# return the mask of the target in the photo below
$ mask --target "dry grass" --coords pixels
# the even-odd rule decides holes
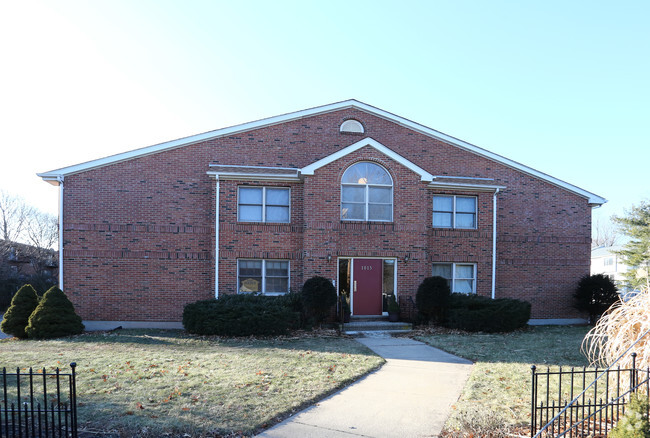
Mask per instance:
[[[78,380],[79,422],[81,427],[96,434],[111,433],[121,436],[183,436],[246,435],[265,427],[338,389],[381,365],[383,360],[352,339],[333,336],[307,336],[266,339],[229,339],[189,336],[180,331],[146,330],[126,330],[115,333],[98,333],[47,341],[0,340],[0,367],[6,366],[9,370],[28,367],[53,369],[58,366],[69,372],[68,363],[77,362]]]
[[[643,368],[650,366],[650,293],[647,289],[627,301],[620,301],[614,304],[587,335],[583,344],[583,349],[593,363],[606,366],[612,364],[620,357],[622,358],[616,363],[623,368],[632,368],[632,352],[637,353],[636,366]]]
[[[474,361],[473,369],[459,400],[452,408],[452,413],[446,424],[447,436],[501,436],[514,429],[525,429],[530,426],[531,364],[541,369],[552,367],[586,367],[589,360],[580,352],[580,345],[589,328],[584,326],[547,326],[529,328],[511,333],[491,334],[442,331],[421,335],[416,338],[433,346]]]

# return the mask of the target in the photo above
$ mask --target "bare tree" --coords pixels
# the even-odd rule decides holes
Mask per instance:
[[[26,204],[22,198],[13,195],[3,190],[0,190],[0,238],[9,242],[16,242],[21,239],[28,216],[33,209]]]
[[[606,247],[615,246],[618,242],[620,237],[618,227],[614,224],[611,219],[608,220],[596,219],[592,228],[592,248],[601,247]]]

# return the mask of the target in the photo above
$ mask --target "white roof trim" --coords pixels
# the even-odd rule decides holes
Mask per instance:
[[[587,198],[590,204],[600,205],[608,201],[597,195],[529,167],[471,144],[412,121],[364,103],[352,99],[344,101],[259,120],[196,135],[134,150],[91,161],[46,172],[37,174],[44,179],[72,174],[115,163],[219,137],[233,135],[237,133],[293,120],[348,108],[355,108],[386,119],[426,135],[448,143],[539,178],[557,186]]]
[[[209,176],[218,180],[246,180],[271,181],[301,181],[301,179],[296,172],[296,174],[261,174],[237,172],[226,172],[208,171],[207,173]]]
[[[302,168],[301,175],[314,175],[314,171],[341,158],[366,146],[370,146],[416,173],[421,176],[421,181],[425,181],[429,182],[433,180],[434,176],[405,158],[382,144],[371,138],[365,138],[309,165]]]
[[[490,191],[503,190],[508,187],[496,185],[485,185],[462,183],[440,182],[434,181],[428,185],[429,188],[450,189],[461,189],[473,191]]]

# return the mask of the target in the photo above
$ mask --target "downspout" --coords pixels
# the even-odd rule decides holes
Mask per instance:
[[[219,201],[220,183],[217,175],[216,182],[216,191],[215,204],[216,202],[215,211],[215,250],[215,298],[218,299],[219,297]]]
[[[63,290],[63,229],[63,199],[64,181],[64,177],[65,176],[61,175],[56,177],[59,184],[59,234],[58,238],[59,242],[59,250],[58,248],[59,256],[59,289]]]
[[[495,300],[496,276],[496,250],[497,228],[497,195],[499,192],[499,188],[497,188],[494,193],[493,198],[493,217],[492,256],[492,273],[491,298]]]

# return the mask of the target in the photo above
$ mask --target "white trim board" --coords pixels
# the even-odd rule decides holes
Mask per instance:
[[[586,198],[590,204],[600,205],[608,201],[595,194],[517,162],[407,119],[356,100],[352,99],[344,101],[276,116],[191,136],[122,153],[74,165],[37,174],[46,181],[56,185],[55,177],[68,175],[123,161],[216,138],[233,135],[237,133],[260,128],[298,119],[349,108],[354,108],[385,119],[413,130],[505,165],[541,179]]]
[[[344,148],[307,166],[303,167],[300,172],[303,175],[314,175],[314,171],[364,147],[369,146],[373,148],[397,162],[408,168],[420,176],[421,181],[429,182],[433,180],[434,176],[412,162],[373,139],[368,137]]]

